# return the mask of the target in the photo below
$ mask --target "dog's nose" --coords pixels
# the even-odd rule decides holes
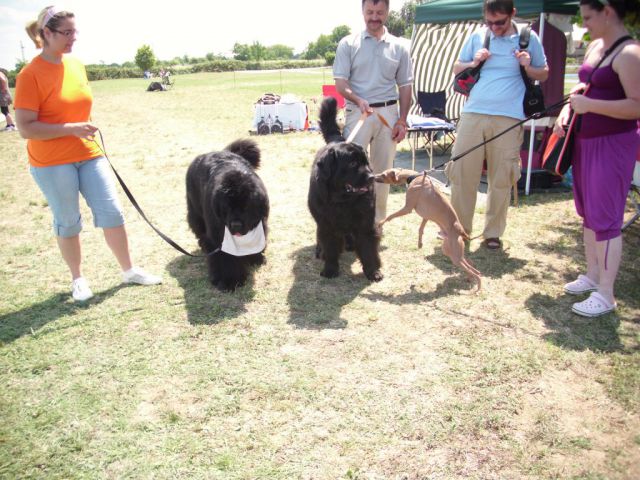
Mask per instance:
[[[241,232],[243,227],[243,222],[240,220],[232,220],[229,225],[229,230],[230,230],[232,234]]]

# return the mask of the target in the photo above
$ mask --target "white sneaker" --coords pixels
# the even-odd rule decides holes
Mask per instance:
[[[79,277],[74,279],[72,283],[72,296],[75,302],[83,302],[93,297],[93,294],[85,278],[83,277]]]
[[[564,285],[564,291],[569,294],[574,295],[579,295],[592,292],[597,291],[598,287],[597,283],[596,283],[590,279],[585,275],[580,274],[577,279]]]
[[[162,278],[148,273],[139,267],[135,266],[129,270],[122,273],[122,278],[124,283],[129,283],[143,285],[154,285],[162,283]]]
[[[5,131],[14,131],[16,130],[16,126],[14,125],[8,125],[2,130]]]

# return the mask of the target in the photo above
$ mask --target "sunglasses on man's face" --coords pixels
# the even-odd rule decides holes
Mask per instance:
[[[500,27],[505,25],[509,19],[509,17],[503,18],[505,19],[494,21],[490,21],[485,19],[485,23],[490,29],[492,26],[496,26]]]

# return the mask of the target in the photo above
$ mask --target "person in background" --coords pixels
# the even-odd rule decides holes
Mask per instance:
[[[369,159],[374,175],[392,167],[397,145],[405,136],[407,129],[406,119],[410,108],[413,77],[412,63],[407,43],[389,33],[384,25],[389,14],[389,0],[362,0],[362,12],[366,27],[365,31],[344,37],[339,43],[333,67],[333,73],[337,90],[347,101],[344,134],[345,138],[349,137],[363,113],[371,114],[375,111],[385,118],[392,128],[391,132],[376,115],[369,115],[353,140],[369,151]],[[389,190],[389,184],[375,184],[376,208],[375,221],[379,222],[386,217],[386,207]]]
[[[583,218],[583,234],[586,262],[586,272],[564,286],[564,292],[575,295],[591,294],[586,300],[572,304],[572,311],[580,316],[595,317],[612,311],[616,308],[614,285],[622,256],[622,241],[621,230],[626,198],[631,184],[640,142],[637,120],[640,116],[640,45],[631,38],[623,22],[627,9],[624,0],[580,0],[580,9],[584,24],[592,40],[586,51],[584,61],[579,70],[579,83],[573,90],[570,103],[560,113],[554,126],[554,133],[564,137],[563,125],[567,125],[570,109],[578,115],[579,128],[574,133],[574,152],[572,164],[574,200],[578,215]],[[594,72],[594,67],[619,38],[623,40],[604,60]],[[588,79],[590,87],[585,93],[582,88]]]
[[[525,118],[523,107],[525,88],[520,71],[520,66],[524,67],[527,76],[533,80],[542,81],[547,79],[549,71],[541,42],[535,32],[531,32],[528,50],[519,51],[519,33],[513,22],[516,11],[512,0],[485,0],[483,8],[486,28],[474,33],[465,43],[453,68],[456,75],[469,67],[474,67],[484,60],[478,83],[473,87],[465,104],[458,124],[452,156],[459,154],[506,130]],[[448,163],[445,172],[451,184],[451,202],[465,230],[471,234],[476,203],[478,186],[480,182],[484,161],[486,160],[488,186],[483,245],[490,249],[499,249],[503,246],[500,238],[505,230],[512,186],[517,182],[521,174],[520,151],[524,128],[520,126],[456,161]],[[483,45],[488,28],[490,35],[490,42],[488,50]]]
[[[132,263],[122,212],[108,164],[94,138],[97,128],[89,121],[93,99],[84,67],[76,58],[65,54],[71,53],[77,34],[74,14],[51,6],[42,10],[35,21],[27,25],[27,33],[41,51],[17,76],[15,99],[17,127],[22,137],[28,139],[27,146],[31,174],[46,198],[53,215],[54,231],[61,254],[70,271],[72,279],[72,296],[75,301],[86,301],[94,295],[82,274],[80,234],[82,223],[79,207],[79,194],[82,194],[92,211],[95,226],[103,228],[106,241],[121,267],[123,282],[147,285],[160,284],[161,278],[146,272]]]
[[[6,121],[6,125],[3,131],[12,131],[17,130],[12,116],[9,111],[9,108],[12,103],[12,98],[9,89],[8,74],[7,70],[0,68],[0,108],[2,113],[5,117]]]

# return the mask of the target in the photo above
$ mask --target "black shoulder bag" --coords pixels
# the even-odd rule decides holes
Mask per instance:
[[[453,86],[454,91],[466,96],[468,96],[472,88],[478,81],[480,77],[480,69],[486,61],[482,61],[475,67],[468,67],[459,73],[454,77]],[[490,38],[490,32],[488,28],[485,35],[483,47],[489,50]]]
[[[520,72],[526,88],[523,100],[523,108],[525,116],[529,117],[545,111],[543,92],[540,85],[532,82],[532,81],[527,75],[524,67],[520,64]],[[519,47],[521,51],[528,48],[531,31],[531,27],[528,25],[521,30],[519,38]]]

